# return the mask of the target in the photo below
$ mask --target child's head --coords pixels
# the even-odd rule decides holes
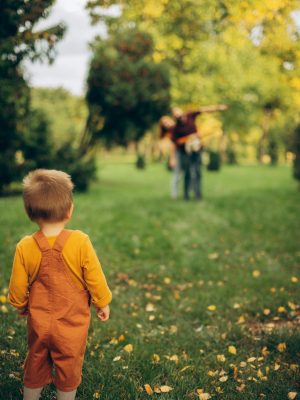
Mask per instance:
[[[25,208],[28,215],[31,220],[38,223],[45,222],[61,222],[67,220],[70,216],[72,208],[72,190],[74,186],[69,175],[61,171],[42,169],[38,169],[29,173],[23,180],[23,196]]]

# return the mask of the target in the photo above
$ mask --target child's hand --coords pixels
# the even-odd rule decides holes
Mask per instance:
[[[107,321],[109,319],[110,313],[110,308],[107,304],[107,306],[100,308],[96,307],[98,308],[96,309],[98,318],[102,321]]]
[[[26,307],[20,310],[18,310],[18,315],[21,317],[26,317],[28,314],[28,310]]]

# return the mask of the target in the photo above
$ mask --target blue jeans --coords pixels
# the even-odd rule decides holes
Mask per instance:
[[[173,172],[171,192],[173,198],[178,198],[178,188],[180,180],[181,175],[182,171],[184,175],[184,198],[189,200],[189,195],[191,190],[193,191],[197,199],[201,199],[202,195],[201,186],[201,152],[195,152],[188,154],[182,149],[176,149],[175,158],[176,156],[176,165]]]

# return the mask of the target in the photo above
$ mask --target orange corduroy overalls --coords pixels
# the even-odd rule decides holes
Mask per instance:
[[[28,341],[29,351],[25,362],[24,381],[25,386],[29,388],[36,388],[44,386],[53,381],[56,387],[62,391],[73,391],[80,385],[82,368],[90,319],[89,294],[87,290],[77,288],[71,277],[62,255],[63,247],[72,231],[63,230],[57,238],[52,249],[41,230],[33,235],[42,255],[38,276],[31,286],[29,292],[28,315]],[[54,378],[52,374],[53,366],[55,371]]]

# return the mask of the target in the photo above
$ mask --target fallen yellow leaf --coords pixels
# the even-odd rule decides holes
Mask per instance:
[[[132,344],[128,344],[122,348],[127,352],[130,353],[133,351],[133,347]]]
[[[144,386],[145,390],[148,395],[153,395],[153,391],[150,385],[149,384],[145,384]]]
[[[197,393],[200,400],[209,400],[211,397],[212,396],[208,393],[204,392],[204,390],[202,389],[197,389]]]
[[[252,275],[254,278],[258,278],[261,274],[262,273],[258,270],[254,270],[252,273]]]
[[[284,352],[286,349],[286,343],[279,343],[277,346],[278,351],[280,352]]]
[[[298,278],[294,276],[291,277],[291,282],[293,283],[297,283],[298,282]]]
[[[219,254],[217,253],[210,253],[209,255],[208,253],[208,258],[212,260],[215,260],[219,258]]]
[[[236,347],[232,345],[231,344],[228,348],[228,352],[231,354],[236,355],[237,353]]]
[[[146,310],[147,312],[151,312],[155,311],[155,307],[154,304],[150,303],[149,302],[146,306]]]
[[[161,360],[160,359],[159,355],[155,354],[153,354],[152,357],[152,361],[153,363],[157,363]]]
[[[2,295],[0,297],[0,302],[4,304],[5,302],[6,304],[7,298],[6,300],[6,296]]]
[[[215,356],[217,357],[217,361],[221,362],[225,362],[226,359],[224,355],[222,354]]]
[[[288,395],[288,399],[290,400],[294,400],[297,396],[297,392],[289,392]]]
[[[169,386],[165,385],[161,386],[160,389],[161,393],[167,393],[173,390],[173,388]]]
[[[209,374],[207,375],[212,377],[218,374],[218,370],[215,371],[209,370],[207,374]]]
[[[236,390],[240,392],[244,391],[246,387],[246,386],[243,382],[241,385],[236,387]]]
[[[216,306],[214,305],[209,305],[207,308],[207,310],[211,311],[215,311],[216,310]]]
[[[226,375],[225,375],[221,377],[220,376],[219,381],[224,382],[226,382],[228,380],[228,376]]]
[[[286,311],[285,307],[281,306],[280,307],[279,306],[277,310],[280,314],[281,313],[287,312]]]

